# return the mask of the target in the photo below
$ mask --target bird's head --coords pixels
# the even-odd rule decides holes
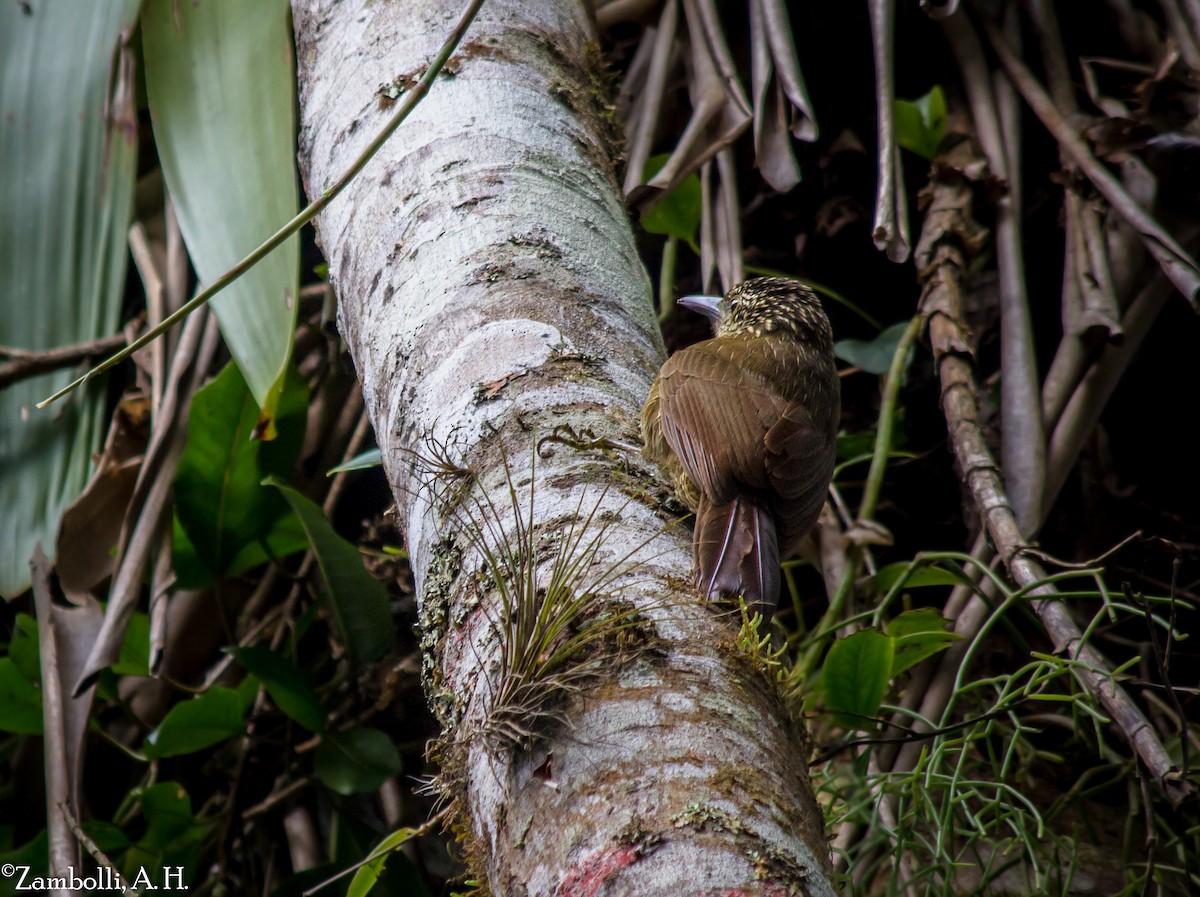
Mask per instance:
[[[732,335],[749,331],[760,337],[774,333],[786,335],[824,347],[832,345],[832,332],[828,319],[818,298],[810,288],[790,279],[778,277],[758,277],[743,281],[730,289],[723,297],[687,296],[681,298],[678,304],[711,318],[716,336]]]

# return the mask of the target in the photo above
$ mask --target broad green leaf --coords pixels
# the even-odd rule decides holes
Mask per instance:
[[[118,826],[113,823],[103,820],[88,820],[82,823],[83,831],[89,836],[99,849],[107,853],[111,853],[129,846],[130,842],[128,835]]]
[[[251,673],[260,680],[279,709],[301,725],[315,732],[323,732],[325,723],[325,712],[307,674],[278,654],[262,647],[227,648],[229,653]]]
[[[163,890],[166,883],[164,867],[185,866],[183,882],[187,886],[191,881],[195,866],[205,841],[216,823],[197,820],[194,816],[189,795],[181,784],[172,781],[153,785],[141,791],[139,795],[142,812],[147,824],[146,831],[136,844],[130,847],[121,863],[121,870],[127,881],[132,881],[141,869],[145,869],[156,889]]]
[[[382,465],[382,456],[381,449],[377,447],[366,451],[348,461],[329,470],[326,476],[330,476],[340,473],[376,467]]]
[[[838,434],[836,442],[836,453],[838,461],[843,461],[864,456],[870,457],[873,452],[876,434],[874,430],[862,432],[843,432]]]
[[[319,506],[296,491],[277,481],[273,481],[303,525],[321,570],[335,623],[345,642],[350,657],[358,663],[379,659],[393,646],[393,624],[386,588],[366,571],[356,547],[339,537]]]
[[[852,339],[842,340],[835,343],[834,350],[837,357],[867,372],[878,375],[886,374],[889,370],[898,345],[910,322],[903,321],[889,326],[870,341]]]
[[[142,846],[160,848],[168,845],[175,839],[184,834],[194,821],[190,798],[183,786],[175,782],[165,782],[150,786],[142,791],[140,798],[143,816],[147,822],[147,830],[139,842]]]
[[[693,173],[682,180],[679,185],[642,216],[641,223],[646,232],[671,236],[690,242],[695,240],[701,217],[701,189],[698,177]],[[661,154],[648,159],[643,177],[649,181],[659,171],[669,158],[669,154]]]
[[[314,770],[316,777],[334,792],[344,795],[376,790],[389,778],[399,773],[402,767],[400,755],[390,738],[381,731],[374,729],[359,728],[337,733],[329,733],[323,736],[314,759]]]
[[[367,862],[357,870],[347,891],[347,897],[366,897],[378,882],[383,873],[389,856],[416,834],[417,830],[413,828],[402,828],[386,837],[373,849]]]
[[[237,367],[229,363],[215,379],[197,392],[190,407],[187,443],[175,479],[176,514],[192,551],[207,570],[217,576],[238,572],[267,559],[270,554],[281,557],[305,547],[304,535],[290,518],[287,505],[274,490],[261,485],[263,478],[272,474],[287,475],[295,461],[302,436],[307,399],[306,390],[297,377],[291,376],[277,406],[277,439],[267,442],[252,438],[260,412]],[[181,545],[178,559],[188,581],[194,578],[194,565]]]
[[[955,586],[963,583],[963,578],[953,572],[937,566],[917,565],[904,580],[904,588],[912,588],[934,586]],[[874,577],[875,588],[882,593],[887,593],[914,564],[902,561],[891,564],[879,569]]]
[[[849,725],[861,729],[869,727],[871,718],[877,715],[890,678],[893,655],[893,640],[882,633],[872,630],[863,630],[837,640],[832,645],[823,665],[823,676],[827,706]]]
[[[896,100],[894,105],[896,138],[900,146],[930,161],[936,156],[945,134],[946,120],[946,108],[944,95],[940,87],[935,85],[930,92],[914,101]]]
[[[193,753],[226,740],[244,731],[242,703],[236,690],[214,686],[203,694],[182,702],[173,707],[157,728],[146,739],[143,752],[152,759]]]
[[[902,613],[888,623],[886,633],[893,641],[894,649],[891,671],[893,677],[923,660],[945,649],[961,637],[945,629],[950,623],[931,607]]]
[[[132,31],[139,4],[134,0],[94,3],[44,0],[34,3],[0,3],[0,306],[0,343],[31,351],[83,342],[117,333],[124,300],[128,229],[131,216],[137,149],[132,51],[121,37]],[[0,597],[15,597],[29,585],[29,560],[37,541],[53,553],[59,516],[84,488],[107,426],[105,378],[101,378],[51,408],[39,412],[32,406],[76,377],[79,371],[61,370],[18,382],[0,390],[0,509]]]
[[[38,624],[34,617],[24,613],[16,615],[14,631],[8,647],[8,653],[17,669],[26,680],[32,683],[37,683],[41,681],[40,658],[40,646],[38,640]]]
[[[294,134],[295,81],[288,0],[261,0],[253,3],[146,0],[140,21],[147,90],[158,154],[188,250],[202,283],[212,283],[290,219],[297,210]],[[294,235],[212,301],[223,335],[259,406],[269,437],[290,356],[297,304],[299,241]]]
[[[40,690],[25,678],[19,671],[11,658],[0,658],[0,731],[22,734],[40,734],[43,730],[43,715]]]

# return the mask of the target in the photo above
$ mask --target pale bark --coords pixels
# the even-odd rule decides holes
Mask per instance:
[[[595,74],[594,34],[583,3],[489,0],[444,75],[405,125],[316,223],[339,297],[340,325],[353,355],[405,528],[419,594],[429,696],[457,749],[445,755],[466,816],[469,846],[496,894],[692,894],[833,894],[819,812],[809,789],[802,746],[769,679],[734,647],[731,625],[694,602],[688,534],[661,509],[662,490],[637,460],[602,500],[602,512],[614,516],[599,553],[609,563],[633,551],[638,562],[605,590],[626,607],[638,606],[650,645],[584,683],[561,710],[566,724],[540,724],[526,751],[477,734],[493,712],[499,612],[479,554],[456,521],[483,494],[507,509],[501,446],[517,483],[528,482],[533,441],[560,426],[636,443],[638,412],[664,350],[612,166],[616,148]],[[456,18],[459,5],[444,0],[340,3],[294,0],[302,111],[301,164],[310,195],[316,195],[342,171],[389,114],[379,88],[419,75]],[[603,453],[550,442],[537,464],[534,533],[547,546],[579,512],[581,490],[597,498],[622,466]],[[474,474],[469,494],[436,500],[413,471],[413,455],[441,445]]]

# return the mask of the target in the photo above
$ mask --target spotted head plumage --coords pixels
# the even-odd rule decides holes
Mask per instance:
[[[724,297],[687,296],[680,300],[680,304],[706,315],[714,322],[715,335],[723,336],[749,332],[758,337],[789,334],[798,339],[824,349],[832,345],[832,330],[820,301],[810,288],[794,280],[780,277],[759,277],[744,281],[732,287]]]

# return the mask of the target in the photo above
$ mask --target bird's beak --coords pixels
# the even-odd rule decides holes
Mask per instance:
[[[720,322],[723,315],[721,304],[724,298],[720,296],[696,295],[689,295],[679,298],[678,304],[688,309],[704,315],[715,323]]]

